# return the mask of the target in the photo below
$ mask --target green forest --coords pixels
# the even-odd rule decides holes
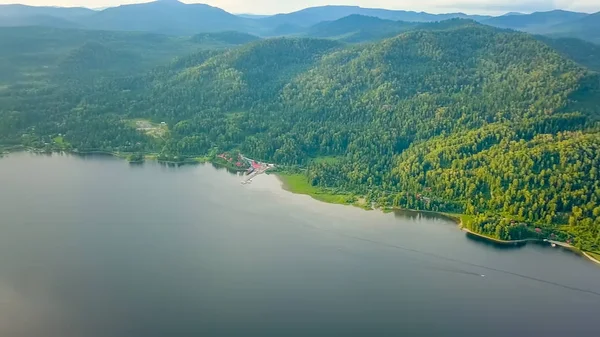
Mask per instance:
[[[295,38],[258,39],[251,36],[229,33],[203,34],[188,38],[136,33],[92,32],[38,28],[0,28],[0,41],[14,47],[0,49],[0,144],[5,147],[24,146],[47,150],[120,152],[140,161],[141,154],[152,154],[168,160],[182,161],[237,150],[251,157],[281,165],[291,172],[300,173],[313,188],[339,195],[357,195],[382,207],[395,207],[469,215],[464,225],[473,231],[504,240],[531,238],[554,238],[571,242],[580,249],[600,253],[600,75],[594,71],[600,59],[580,49],[594,46],[570,41],[568,49],[555,40],[539,39],[528,34],[488,27],[468,20],[453,20],[439,24],[424,25],[383,40],[351,45],[339,39]],[[145,121],[162,127],[140,128],[134,121]],[[52,43],[34,44],[50,36]]]

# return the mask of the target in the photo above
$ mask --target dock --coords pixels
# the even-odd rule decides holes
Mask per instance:
[[[265,163],[240,155],[240,159],[246,162],[250,168],[248,170],[244,176],[241,184],[250,184],[255,177],[266,172],[270,169],[274,168],[276,166],[273,164]]]

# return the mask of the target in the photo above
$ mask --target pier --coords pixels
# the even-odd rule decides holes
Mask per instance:
[[[259,175],[264,173],[270,169],[274,168],[276,165],[258,161],[244,156],[240,154],[240,159],[244,161],[249,167],[249,168],[243,178],[241,184],[250,184],[252,181],[252,179]]]

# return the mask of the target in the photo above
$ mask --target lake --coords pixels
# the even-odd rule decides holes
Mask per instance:
[[[330,205],[284,191],[275,175],[261,175],[250,185],[242,185],[240,177],[208,165],[171,168],[153,162],[135,166],[116,158],[14,153],[0,159],[0,336],[86,337],[219,336],[512,336],[600,336],[600,267],[572,253],[560,249],[535,244],[509,250],[470,239],[452,222],[438,217],[407,212],[385,214],[341,205]]]

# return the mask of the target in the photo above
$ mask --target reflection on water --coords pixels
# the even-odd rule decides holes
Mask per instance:
[[[471,241],[477,244],[491,248],[499,250],[509,250],[520,249],[526,246],[527,244],[526,242],[510,243],[503,243],[495,242],[477,235],[465,232],[465,236]]]
[[[407,210],[397,209],[393,211],[396,218],[410,220],[417,220],[421,219],[428,220],[446,220],[456,221],[450,217],[443,214],[431,212],[421,211]]]
[[[214,168],[219,171],[224,171],[232,174],[235,175],[240,171],[236,170],[235,170],[225,166],[213,163],[210,163],[210,165]]]

